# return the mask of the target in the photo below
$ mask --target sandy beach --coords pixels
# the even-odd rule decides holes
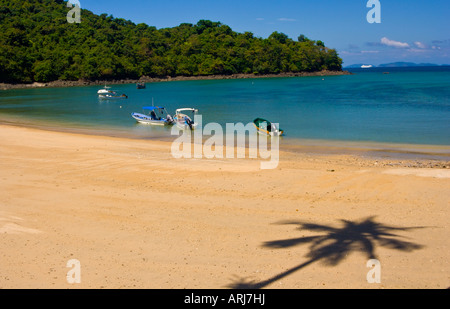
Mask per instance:
[[[0,257],[0,288],[83,288],[218,289],[239,288],[290,289],[351,288],[363,289],[450,288],[449,213],[450,169],[447,162],[415,164],[411,161],[390,159],[388,165],[384,160],[347,154],[324,154],[281,152],[278,168],[271,170],[261,170],[259,159],[174,159],[170,151],[171,143],[46,131],[37,129],[0,125]],[[371,259],[378,259],[381,267],[381,283],[369,283],[366,276],[371,269],[366,263]],[[81,283],[69,283],[67,262],[74,259],[80,262]]]

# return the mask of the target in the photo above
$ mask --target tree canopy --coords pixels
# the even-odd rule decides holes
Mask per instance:
[[[286,72],[311,72],[323,70],[342,71],[342,61],[335,50],[327,48],[322,41],[313,41],[301,34],[296,42],[283,33],[274,32],[267,39],[256,37],[250,32],[236,33],[230,27],[219,22],[200,20],[196,24],[184,23],[176,27],[159,29],[142,23],[136,24],[131,21],[105,14],[97,15],[85,9],[81,9],[81,23],[68,23],[66,17],[70,9],[63,0],[0,0],[0,82],[47,82],[55,80],[103,80],[148,77],[219,75],[227,75],[240,73],[255,74],[274,74]]]

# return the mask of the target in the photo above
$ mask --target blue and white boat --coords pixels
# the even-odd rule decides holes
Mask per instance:
[[[172,125],[174,121],[172,117],[169,115],[164,107],[153,106],[149,107],[143,107],[143,113],[132,112],[131,116],[140,123],[144,124],[157,125]]]

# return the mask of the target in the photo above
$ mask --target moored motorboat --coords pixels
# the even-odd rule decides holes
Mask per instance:
[[[98,90],[98,92],[97,93],[100,99],[127,99],[128,97],[128,96],[124,94],[120,94],[116,91],[105,85],[106,86],[102,89]]]
[[[149,107],[143,107],[144,113],[139,113],[135,112],[131,114],[134,119],[140,123],[154,125],[172,125],[174,121],[172,117],[169,115],[164,107],[153,106]]]
[[[194,122],[195,120],[195,116],[198,112],[198,110],[194,108],[179,108],[181,109],[177,109],[174,116],[174,120],[176,124],[180,129],[187,130],[194,130],[198,127],[198,123]]]
[[[265,135],[272,136],[282,136],[285,132],[276,125],[276,124],[272,123],[265,119],[261,118],[256,118],[253,122],[253,123],[256,128],[258,133]]]

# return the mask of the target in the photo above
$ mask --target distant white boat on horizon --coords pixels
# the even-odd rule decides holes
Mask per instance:
[[[362,65],[361,68],[371,68],[374,66],[372,65]]]

